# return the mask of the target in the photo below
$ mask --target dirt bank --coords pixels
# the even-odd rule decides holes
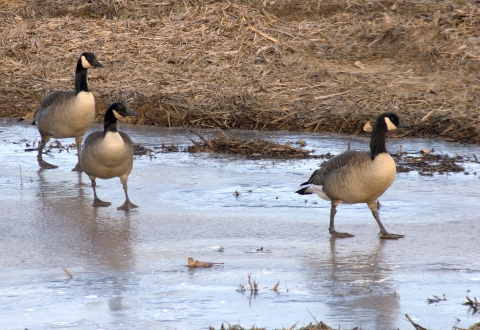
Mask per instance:
[[[93,51],[106,68],[91,70],[89,77],[90,87],[97,97],[97,117],[101,118],[109,102],[121,100],[140,113],[136,120],[138,124],[156,125],[279,130],[322,131],[348,133],[359,133],[365,121],[385,111],[394,111],[415,128],[400,134],[404,136],[433,137],[476,143],[480,141],[480,9],[477,1],[325,1],[301,0],[255,1],[251,0],[199,1],[195,0],[152,2],[141,0],[78,1],[0,0],[0,82],[0,117],[31,117],[45,93],[55,89],[72,89],[75,62],[82,51]]]

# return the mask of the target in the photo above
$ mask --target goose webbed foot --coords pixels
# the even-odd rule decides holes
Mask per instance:
[[[380,229],[380,231],[378,235],[379,238],[384,239],[397,239],[402,238],[406,235],[394,234],[388,233],[380,220],[377,208],[376,207],[376,201],[375,203],[371,203],[370,202],[369,207],[372,211],[372,213]]]
[[[334,230],[329,230],[329,233],[333,236],[331,237],[338,238],[343,238],[354,237],[355,235],[349,233],[343,232],[338,232]]]
[[[93,204],[91,205],[95,207],[100,206],[107,206],[111,205],[111,202],[107,202],[103,201],[98,198],[95,198]]]
[[[397,239],[402,238],[406,235],[397,234],[394,234],[386,232],[380,232],[378,235],[379,238],[384,239]]]
[[[125,194],[125,201],[123,205],[117,208],[118,210],[122,210],[129,211],[130,209],[137,208],[138,206],[130,202],[129,195],[128,197],[128,192],[127,181],[128,177],[121,177],[121,180]]]
[[[335,231],[334,224],[334,218],[337,211],[336,210],[336,206],[340,203],[333,201],[332,202],[330,217],[330,221],[329,232],[334,238],[343,238],[354,237],[355,235],[344,232],[339,232]]]
[[[58,168],[58,166],[56,165],[54,165],[44,161],[45,160],[39,160],[38,162],[39,166],[43,169],[49,169]]]
[[[127,211],[134,208],[137,208],[138,206],[132,203],[128,200],[126,200],[124,204],[116,209],[120,210],[124,210]]]

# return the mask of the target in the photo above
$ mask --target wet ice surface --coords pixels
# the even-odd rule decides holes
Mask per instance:
[[[333,240],[327,232],[330,204],[314,196],[300,196],[294,193],[321,161],[317,159],[288,161],[248,160],[232,157],[168,153],[137,157],[129,181],[129,197],[140,208],[127,212],[116,210],[125,200],[119,179],[97,180],[99,197],[113,203],[109,208],[92,208],[93,193],[88,176],[70,171],[76,163],[75,151],[53,152],[44,158],[60,168],[43,171],[38,169],[35,152],[25,152],[24,138],[30,143],[39,136],[34,125],[0,119],[0,252],[0,329],[38,329],[71,328],[125,329],[131,327],[146,329],[196,329],[221,326],[222,321],[249,327],[255,324],[270,329],[305,325],[317,319],[337,328],[350,329],[358,325],[365,329],[408,329],[413,327],[405,318],[406,313],[424,327],[435,329],[470,326],[480,319],[463,305],[467,296],[480,298],[480,262],[478,244],[480,229],[480,185],[478,164],[464,164],[471,175],[459,174],[422,177],[415,173],[399,173],[393,185],[381,198],[381,218],[388,231],[407,235],[399,241],[381,241],[377,237],[378,228],[366,205],[340,205],[336,217],[336,229],[356,234],[354,238]],[[352,149],[367,149],[369,138],[309,134],[237,132],[283,143],[301,138],[318,153],[341,153],[350,141]],[[181,129],[164,129],[123,125],[135,142],[154,149],[163,143],[186,146],[194,136]],[[434,147],[437,151],[480,154],[479,147],[412,139],[387,141],[388,150],[416,151]],[[225,264],[208,269],[188,269],[187,257]],[[237,292],[240,283],[248,288],[247,277],[249,273],[261,288],[257,295]],[[426,299],[444,295],[447,300],[429,305]],[[74,276],[71,280],[63,270],[64,266]],[[73,139],[60,140],[64,145],[73,143]],[[279,280],[279,293],[271,290]],[[262,246],[265,253],[255,252]],[[225,252],[217,252],[222,245]]]

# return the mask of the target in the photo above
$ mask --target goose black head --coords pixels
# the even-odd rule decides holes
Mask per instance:
[[[402,127],[411,127],[405,124],[401,120],[396,114],[392,113],[382,113],[377,119],[373,128],[370,143],[370,155],[373,160],[377,154],[387,152],[385,144],[385,140],[386,132],[392,130]]]
[[[396,114],[392,113],[383,113],[383,114],[379,116],[377,120],[376,125],[386,125],[386,130],[389,131],[394,130],[398,128],[410,128],[410,126],[404,123],[403,122]]]
[[[105,114],[104,122],[104,126],[105,132],[110,131],[117,131],[116,127],[117,119],[129,116],[137,116],[138,113],[128,109],[122,102],[118,102],[110,105],[108,109]]]
[[[79,61],[79,65],[84,69],[88,69],[92,67],[103,67],[103,65],[99,62],[94,54],[89,52],[85,52],[81,54]]]
[[[138,113],[131,110],[126,107],[124,103],[120,102],[118,102],[110,105],[109,110],[111,110],[116,118],[118,119],[123,117],[132,116],[136,116],[139,114]]]

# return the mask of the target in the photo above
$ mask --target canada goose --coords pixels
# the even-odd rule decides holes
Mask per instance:
[[[386,231],[380,220],[377,208],[377,200],[389,187],[394,181],[396,174],[396,166],[394,161],[387,151],[385,145],[385,138],[387,130],[393,130],[399,127],[408,127],[394,113],[384,113],[378,117],[373,128],[370,144],[370,153],[357,151],[347,151],[330,159],[312,174],[308,181],[302,184],[307,186],[295,192],[301,195],[316,193],[322,199],[331,201],[331,207],[329,231],[332,236],[338,238],[353,237],[354,235],[347,233],[336,232],[334,226],[334,217],[336,213],[336,207],[341,203],[366,203],[371,211],[380,229],[379,238],[398,239],[405,235],[391,234]]]
[[[124,204],[117,209],[127,210],[138,207],[130,202],[127,191],[127,184],[128,178],[133,166],[133,148],[131,138],[125,133],[117,130],[117,119],[128,116],[135,116],[138,114],[130,110],[122,103],[113,103],[108,109],[105,114],[104,125],[104,131],[97,131],[89,134],[85,140],[80,159],[80,163],[83,170],[89,177],[92,183],[94,194],[94,199],[93,206],[107,206],[111,204],[110,202],[104,202],[97,197],[95,178],[108,179],[115,177],[120,177],[126,197]]]
[[[75,77],[75,91],[56,91],[49,94],[42,99],[39,107],[34,116],[34,120],[33,124],[37,124],[41,137],[41,142],[39,142],[37,160],[40,167],[46,169],[57,168],[58,166],[45,162],[42,157],[42,153],[43,149],[50,138],[67,138],[74,137],[76,141],[78,162],[73,170],[81,171],[80,163],[81,145],[84,135],[93,122],[95,115],[95,100],[88,88],[87,75],[87,70],[92,67],[104,67],[96,58],[94,54],[87,52],[81,54],[76,66]]]

